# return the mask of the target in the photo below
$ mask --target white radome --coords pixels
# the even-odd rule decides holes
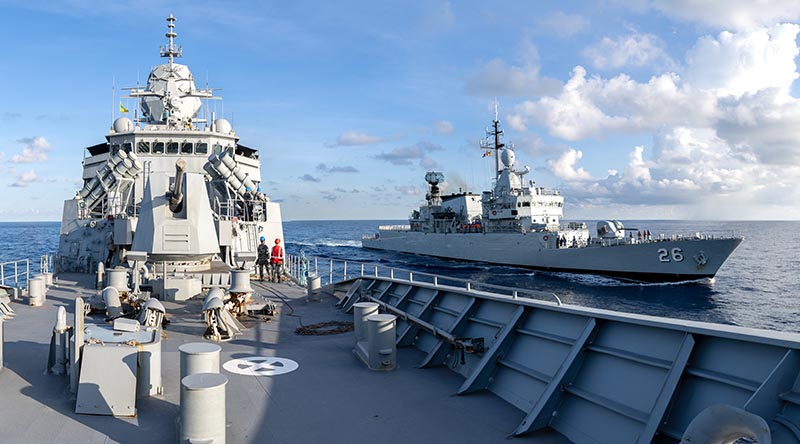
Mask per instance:
[[[130,118],[124,117],[118,117],[113,123],[113,128],[114,132],[120,133],[124,132],[128,132],[133,130],[133,123]]]
[[[226,134],[230,134],[232,130],[231,124],[228,120],[223,118],[219,118],[214,121],[214,125],[217,133]]]
[[[513,151],[509,149],[505,149],[501,151],[500,156],[501,161],[505,167],[511,168],[515,161],[515,155]]]

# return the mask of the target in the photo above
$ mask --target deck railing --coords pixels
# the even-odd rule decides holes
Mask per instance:
[[[26,285],[30,275],[30,259],[25,259],[23,260],[17,260],[0,263],[0,285],[5,286],[10,286],[20,288],[20,284]]]
[[[319,276],[321,285],[323,286],[361,277],[378,277],[392,279],[390,280],[430,284],[434,286],[446,286],[464,288],[468,291],[489,291],[493,293],[510,296],[514,298],[523,297],[550,301],[554,301],[561,306],[561,301],[556,294],[541,291],[516,288],[496,285],[464,279],[449,277],[371,263],[365,263],[325,257],[309,257],[286,254],[286,272],[298,282],[305,283],[308,276]]]

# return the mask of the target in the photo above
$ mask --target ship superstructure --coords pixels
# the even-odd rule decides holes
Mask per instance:
[[[495,109],[495,117],[481,146],[485,154],[493,154],[495,161],[494,188],[479,195],[467,191],[442,196],[440,186],[444,181],[444,174],[435,171],[427,172],[425,179],[429,186],[425,204],[411,214],[408,225],[380,227],[377,234],[363,236],[362,243],[365,248],[389,250],[463,260],[478,261],[550,271],[600,274],[638,281],[666,282],[713,278],[719,268],[743,239],[737,237],[695,234],[691,236],[653,234],[641,229],[626,229],[620,221],[612,220],[598,222],[594,234],[581,222],[562,222],[564,199],[559,191],[537,186],[534,180],[527,179],[530,167],[518,169],[514,149],[501,142],[503,132]]]
[[[104,142],[87,148],[83,164],[83,186],[73,199],[65,201],[62,222],[58,264],[63,271],[92,271],[97,263],[105,261],[112,250],[114,263],[123,261],[127,251],[146,252],[149,261],[172,271],[208,271],[215,259],[232,266],[252,263],[260,237],[283,240],[280,207],[261,191],[261,166],[258,150],[241,144],[230,122],[207,111],[202,102],[218,99],[210,88],[198,89],[189,67],[174,60],[182,56],[182,48],[176,45],[175,18],[170,15],[168,22],[167,45],[161,47],[160,55],[168,61],[153,68],[144,87],[129,88],[128,98],[137,99],[139,107],[133,111],[134,117],[116,117]],[[120,112],[128,112],[120,102]]]

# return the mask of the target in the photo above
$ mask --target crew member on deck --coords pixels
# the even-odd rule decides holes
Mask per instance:
[[[259,272],[260,277],[260,281],[264,281],[264,271],[265,267],[268,267],[269,257],[269,248],[265,242],[265,237],[261,236],[260,239],[260,243],[257,249],[257,261]]]
[[[284,257],[282,248],[280,245],[280,239],[276,238],[275,240],[275,244],[272,248],[270,258],[271,277],[273,282],[280,282],[282,271],[283,257]]]
[[[108,250],[108,254],[105,263],[106,268],[110,268],[112,262],[113,256],[116,250],[116,247],[114,243],[114,239],[113,231],[109,231],[106,236],[106,245]]]

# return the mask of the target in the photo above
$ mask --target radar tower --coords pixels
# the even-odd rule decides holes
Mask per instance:
[[[174,31],[176,18],[171,14],[167,19],[168,23],[169,31],[165,35],[169,40],[168,46],[160,46],[160,55],[163,57],[169,57],[169,63],[172,67],[175,57],[182,57],[182,46],[174,46],[174,38],[177,37],[177,33]]]

